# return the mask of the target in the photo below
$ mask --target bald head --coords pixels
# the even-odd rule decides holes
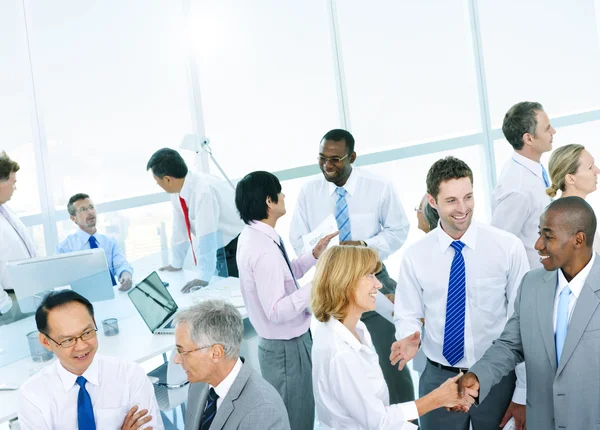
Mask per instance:
[[[591,206],[582,198],[575,196],[570,196],[557,199],[550,203],[546,209],[545,214],[552,214],[555,218],[558,224],[571,234],[574,235],[579,232],[584,233],[586,239],[585,243],[588,248],[592,247],[597,226],[597,222],[595,214]]]

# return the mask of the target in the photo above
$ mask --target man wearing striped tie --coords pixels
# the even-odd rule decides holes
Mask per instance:
[[[302,236],[312,231],[329,216],[334,215],[339,231],[339,240],[343,245],[366,246],[374,248],[382,261],[395,252],[402,246],[406,239],[410,225],[393,185],[385,179],[362,169],[353,167],[356,157],[354,136],[346,130],[334,129],[325,134],[321,140],[318,158],[319,166],[323,175],[306,183],[300,192],[290,228],[290,240],[298,255],[302,252],[303,244]],[[389,349],[395,338],[393,325],[375,311],[364,313],[362,319],[370,332],[389,391],[391,404],[414,400],[414,389],[408,369],[400,374],[389,362]],[[396,287],[396,283],[384,267],[376,275],[382,286],[381,292],[392,297]]]
[[[513,314],[513,305],[521,280],[530,267],[522,241],[512,234],[493,227],[472,221],[474,206],[472,171],[466,163],[453,157],[448,157],[435,162],[427,174],[428,203],[440,213],[440,227],[433,230],[405,251],[401,265],[394,310],[397,342],[392,345],[390,360],[401,368],[414,357],[421,345],[427,359],[427,365],[420,378],[419,397],[426,395],[449,377],[468,370],[483,354],[502,331],[507,320]],[[442,409],[431,412],[420,418],[422,430],[453,429],[468,430],[470,423],[474,430],[486,430],[501,427],[513,416],[518,430],[525,429],[525,381],[523,365],[517,368],[517,381],[516,388],[514,370],[491,390],[485,401],[465,414],[458,414]],[[427,327],[422,344],[420,337],[423,324]]]

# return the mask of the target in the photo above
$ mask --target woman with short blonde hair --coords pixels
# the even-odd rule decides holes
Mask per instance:
[[[363,312],[373,311],[376,307],[376,297],[381,286],[375,275],[382,267],[377,252],[367,247],[345,246],[333,246],[320,257],[313,285],[311,302],[314,315],[319,322],[313,333],[313,388],[318,418],[324,428],[391,429],[409,430],[418,428],[409,422],[430,411],[442,407],[458,407],[467,411],[477,393],[471,390],[463,398],[459,397],[456,382],[459,376],[450,379],[435,390],[416,401],[390,405],[388,389],[369,332],[360,318]]]

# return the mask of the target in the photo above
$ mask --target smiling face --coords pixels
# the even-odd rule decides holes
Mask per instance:
[[[320,145],[319,162],[319,166],[326,180],[333,183],[338,186],[343,186],[346,182],[350,175],[352,170],[352,165],[357,157],[355,151],[348,155],[348,151],[345,140],[338,141],[330,140],[323,140]]]
[[[474,206],[474,201],[472,183],[470,177],[463,177],[459,179],[453,179],[441,182],[436,200],[430,195],[428,196],[430,205],[437,210],[441,221],[441,225],[444,231],[455,240],[460,239],[470,226],[473,214]]]
[[[378,280],[374,274],[369,274],[360,278],[355,291],[354,304],[355,308],[362,313],[375,310],[376,308],[376,299],[377,291],[382,288],[382,284]]]
[[[535,244],[535,248],[538,252],[540,256],[540,260],[545,270],[550,271],[556,270],[567,265],[573,260],[577,241],[577,235],[567,230],[560,214],[555,211],[545,211],[540,218],[539,233],[539,237]]]

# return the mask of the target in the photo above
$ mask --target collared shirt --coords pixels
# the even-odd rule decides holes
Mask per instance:
[[[546,188],[542,173],[542,165],[519,154],[515,151],[511,158],[506,162],[493,193],[492,218],[491,225],[512,233],[522,240],[528,256],[529,264],[532,269],[541,267],[538,252],[533,248],[539,236],[539,218],[551,201],[550,197],[545,192]]]
[[[360,341],[339,321],[331,317],[326,323],[317,323],[313,336],[312,362],[313,366],[312,376],[317,415],[321,425],[331,429],[396,429],[405,430],[418,429],[408,421],[419,418],[415,401],[389,405],[389,392],[379,362],[378,356],[374,349],[370,334],[363,322],[359,321],[355,329]]]
[[[594,263],[597,254],[594,252],[591,259],[585,267],[569,282],[566,279],[561,269],[558,270],[558,274],[557,285],[554,304],[554,311],[553,315],[554,331],[556,332],[557,311],[560,293],[567,286],[570,288],[571,292],[569,299],[569,306],[568,319],[570,320],[579,296],[581,292]]]
[[[297,288],[289,268],[279,247],[280,237],[272,227],[260,221],[255,221],[245,227],[238,240],[237,259],[241,291],[250,320],[258,335],[265,339],[288,340],[302,335],[308,331],[310,324],[310,315],[305,311],[310,301],[311,283]],[[317,261],[309,251],[296,259],[290,261],[292,269],[297,280],[301,278]]]
[[[85,387],[91,397],[97,429],[120,429],[129,410],[138,404],[140,410],[147,409],[153,420],[145,424],[155,429],[164,429],[152,384],[142,368],[136,363],[96,354],[92,363],[82,376],[87,380]],[[17,409],[20,426],[24,430],[50,430],[57,429],[66,430],[77,429],[77,406],[79,387],[76,383],[77,376],[66,370],[58,360],[30,378],[20,387]]]
[[[190,226],[200,279],[210,281],[211,276],[215,273],[216,263],[216,251],[225,246],[239,235],[244,225],[240,218],[235,205],[235,192],[228,183],[210,174],[189,172],[186,176],[180,194],[171,194],[171,200],[173,207],[173,231],[171,243],[172,249],[172,266],[180,269],[190,248],[189,237],[179,196],[184,199],[188,209]]]
[[[25,226],[6,204],[3,206],[11,219],[9,221],[4,215],[0,213],[0,313],[5,313],[9,311],[12,306],[12,300],[4,290],[14,288],[10,280],[6,266],[7,261],[19,260],[31,258],[30,254],[24,240],[29,240],[31,245],[33,242],[29,236]],[[23,234],[28,235],[23,239],[15,229],[12,224],[17,225]]]
[[[104,250],[106,255],[107,263],[109,269],[112,277],[118,280],[123,272],[128,272],[133,275],[133,269],[127,261],[123,252],[114,238],[95,232],[94,236],[98,242],[98,246]],[[90,249],[90,234],[78,228],[76,232],[70,235],[56,247],[56,253],[65,253]]]
[[[514,301],[522,278],[529,269],[527,258],[523,245],[514,235],[493,227],[473,221],[460,240],[465,244],[462,253],[465,261],[466,281],[466,296],[464,338],[464,356],[454,367],[468,368],[480,359],[491,344],[502,332],[506,322],[514,311]],[[394,307],[394,317],[397,339],[402,339],[422,328],[421,318],[425,319],[427,328],[422,345],[425,355],[432,360],[445,365],[450,365],[442,354],[446,316],[446,307],[450,269],[456,251],[450,246],[453,240],[440,226],[407,249],[404,253],[399,276]],[[517,368],[518,384],[513,399],[520,404],[525,404],[524,366]]]
[[[239,357],[236,363],[230,373],[215,387],[213,387],[217,395],[219,396],[217,400],[217,409],[219,408],[227,394],[231,388],[237,377],[242,367],[243,363]]]
[[[367,171],[355,167],[343,188],[347,191],[346,198],[351,227],[351,240],[364,240],[368,246],[378,250],[380,259],[384,260],[399,249],[407,238],[410,224],[392,183]],[[325,180],[324,176],[320,175],[305,184],[299,194],[290,228],[290,241],[298,255],[302,252],[303,246],[302,236],[312,231],[330,215],[335,215],[335,207],[338,196],[336,194],[336,185]]]

